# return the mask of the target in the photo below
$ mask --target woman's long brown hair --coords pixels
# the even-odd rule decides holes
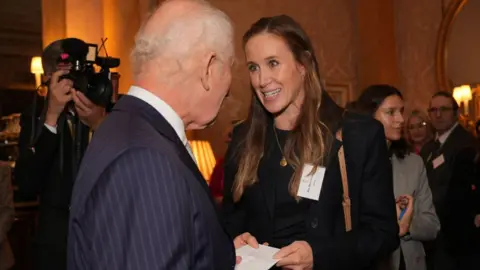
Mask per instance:
[[[297,62],[304,66],[306,70],[303,88],[305,92],[303,104],[300,109],[300,113],[294,128],[287,138],[283,152],[288,163],[296,170],[290,181],[289,190],[290,194],[298,200],[297,193],[304,163],[310,163],[318,166],[324,164],[325,140],[326,126],[320,121],[319,110],[322,99],[322,89],[315,54],[310,40],[301,26],[290,17],[285,15],[262,18],[251,26],[243,37],[243,48],[253,36],[264,33],[274,34],[282,38],[287,44]],[[240,200],[246,187],[252,185],[258,181],[257,174],[259,163],[263,156],[266,132],[267,127],[271,127],[273,117],[264,107],[252,90],[252,100],[249,114],[244,123],[245,134],[238,148],[239,163],[233,186],[233,198],[236,203]]]

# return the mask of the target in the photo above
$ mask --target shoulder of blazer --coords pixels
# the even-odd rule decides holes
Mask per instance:
[[[462,126],[459,124],[452,132],[449,136],[442,147],[443,152],[447,155],[455,155],[459,151],[469,148],[475,148],[476,144],[475,137]]]
[[[383,131],[383,127],[381,123],[369,115],[349,111],[345,111],[342,128],[345,135],[349,136],[355,136],[355,139],[363,139],[367,141],[371,140],[371,139],[379,130]]]
[[[341,122],[342,122],[345,109],[337,105],[329,95],[324,90],[322,93],[322,100],[320,106],[318,110],[320,120],[327,128],[334,135],[340,127]]]
[[[372,116],[365,114],[346,110],[344,114],[344,119],[349,121],[352,122],[356,122],[365,124],[379,122],[372,117]]]
[[[244,141],[248,128],[247,124],[244,119],[242,121],[234,125],[232,131],[231,139],[228,145],[227,151],[224,156],[224,167],[237,166],[240,151],[240,147],[242,147],[243,139]]]
[[[473,144],[475,144],[475,137],[468,131],[462,126],[459,123],[458,125],[452,132],[450,136],[463,143],[468,145]]]
[[[242,121],[233,126],[231,140],[230,145],[238,145],[245,137],[248,131],[248,127],[246,122],[244,121]]]

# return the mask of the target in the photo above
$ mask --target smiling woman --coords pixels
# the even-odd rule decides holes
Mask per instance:
[[[273,114],[282,115],[298,115],[300,111],[300,106],[303,102],[304,96],[304,91],[301,91],[302,84],[301,83],[305,75],[305,68],[297,62],[284,40],[280,37],[276,35],[266,33],[253,36],[245,46],[245,51],[247,60],[247,64],[250,75],[251,83],[259,99],[268,112]],[[270,44],[270,46],[264,46],[264,44]]]
[[[259,19],[245,34],[243,40],[244,50],[252,88],[252,102],[248,118],[234,129],[231,142],[225,158],[224,198],[222,208],[226,229],[234,239],[236,249],[248,243],[255,247],[257,241],[281,249],[275,256],[278,260],[277,267],[292,269],[370,269],[398,246],[398,236],[392,183],[384,132],[380,124],[369,117],[346,112],[331,99],[322,86],[318,70],[318,65],[310,39],[301,27],[291,17],[281,15]],[[345,170],[340,171],[341,148],[345,151],[346,167],[349,188],[343,188],[342,181]],[[351,200],[351,208],[344,211],[341,204]],[[335,138],[335,134],[343,133],[343,142]]]

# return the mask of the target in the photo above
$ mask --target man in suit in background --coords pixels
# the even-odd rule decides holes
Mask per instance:
[[[82,162],[72,196],[68,251],[68,269],[223,269],[233,269],[235,264],[235,253],[232,241],[223,230],[207,185],[199,172],[186,137],[185,129],[202,129],[213,122],[230,87],[233,58],[233,29],[229,18],[223,13],[203,1],[177,0],[164,2],[148,19],[137,34],[131,57],[134,73],[134,83],[127,95],[120,100],[95,134]]]
[[[433,126],[436,131],[435,138],[422,148],[421,155],[426,165],[428,178],[432,193],[433,200],[441,225],[441,230],[436,240],[425,244],[429,269],[442,270],[461,270],[478,269],[478,260],[476,256],[480,255],[479,250],[478,230],[475,224],[475,216],[480,214],[480,206],[478,202],[477,193],[473,190],[478,180],[475,176],[475,165],[474,161],[476,153],[474,137],[458,123],[459,107],[452,95],[446,92],[438,92],[432,98],[430,103],[429,114]]]

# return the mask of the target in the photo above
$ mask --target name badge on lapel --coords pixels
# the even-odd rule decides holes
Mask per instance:
[[[432,161],[433,168],[435,169],[442,165],[445,162],[443,154],[442,154],[436,158]]]
[[[305,164],[302,171],[302,175],[300,181],[299,190],[298,188],[297,196],[309,199],[318,201],[320,194],[324,178],[325,172],[326,171],[325,167],[317,167],[316,171],[313,173],[314,166],[310,164]]]

